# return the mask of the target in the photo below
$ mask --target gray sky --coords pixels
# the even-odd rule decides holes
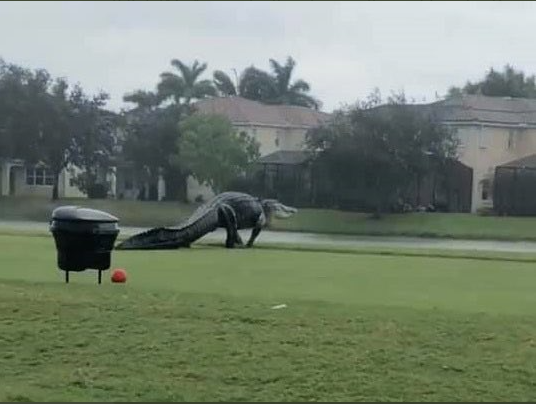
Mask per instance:
[[[115,110],[123,106],[122,95],[135,89],[153,89],[161,72],[170,69],[169,60],[177,58],[189,63],[196,59],[209,63],[207,79],[215,68],[232,73],[232,67],[240,71],[251,64],[267,70],[269,57],[281,60],[292,54],[298,63],[295,78],[303,78],[312,85],[312,93],[322,101],[326,111],[363,98],[377,86],[385,96],[390,90],[403,91],[418,101],[435,99],[435,93],[444,94],[450,85],[480,78],[490,66],[501,67],[508,62],[530,74],[536,72],[534,40],[536,36],[536,4],[531,2],[340,2],[149,2],[0,2],[0,56],[7,61],[34,68],[46,68],[53,76],[65,76],[72,82],[79,82],[89,91],[105,90],[113,96],[110,105]]]

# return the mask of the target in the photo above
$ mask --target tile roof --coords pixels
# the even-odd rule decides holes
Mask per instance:
[[[199,113],[224,115],[234,124],[296,128],[304,128],[306,129],[318,126],[325,122],[329,119],[329,114],[304,107],[285,105],[268,105],[240,97],[235,96],[233,97],[220,97],[204,99],[196,103],[195,107]]]
[[[531,99],[504,97],[493,97],[478,95],[467,95],[448,99],[423,106],[430,111],[440,120],[446,122],[475,123],[485,123],[521,126],[526,125],[531,126],[536,124],[536,99]]]

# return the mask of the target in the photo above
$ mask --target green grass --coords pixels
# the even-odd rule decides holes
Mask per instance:
[[[361,213],[310,209],[304,209],[288,221],[279,220],[274,223],[278,230],[298,231],[318,233],[323,233],[384,236],[402,236],[448,238],[470,239],[511,240],[536,240],[536,217],[511,217],[481,216],[473,214],[438,213],[419,213],[386,215],[381,220],[371,219],[369,215]]]
[[[106,211],[118,217],[123,225],[138,226],[163,226],[173,224],[188,216],[195,209],[195,205],[188,205],[175,202],[160,202],[117,200],[93,200],[77,198],[69,199],[63,199],[54,202],[46,198],[14,197],[0,197],[0,220],[21,220],[45,222],[49,221],[52,212],[56,207],[64,205],[77,205]]]
[[[298,401],[317,400],[494,401],[533,400],[536,383],[536,321],[534,317],[536,272],[533,263],[421,257],[410,257],[268,249],[237,250],[200,246],[188,250],[149,252],[115,252],[113,265],[126,268],[130,277],[126,285],[96,284],[96,274],[90,271],[73,275],[71,285],[62,284],[62,273],[55,268],[55,251],[51,237],[0,236],[0,400],[121,401],[196,401],[269,400]],[[287,303],[287,309],[271,310],[273,305]]]
[[[311,209],[301,209],[295,216],[287,220],[274,220],[271,225],[271,229],[278,230],[332,234],[429,237],[469,239],[512,240],[527,240],[536,241],[536,217],[498,217],[461,214],[423,213],[396,215],[388,215],[380,220],[371,219],[369,215],[361,213]],[[152,202],[105,200],[67,199],[54,203],[42,198],[6,198],[0,198],[0,220],[17,220],[48,221],[52,210],[58,205],[73,204],[105,210],[119,217],[122,225],[150,227],[162,226],[175,224],[186,217],[195,209],[196,205],[187,205],[174,202]]]

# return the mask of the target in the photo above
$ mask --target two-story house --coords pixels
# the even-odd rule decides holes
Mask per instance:
[[[269,105],[236,96],[205,99],[198,102],[196,106],[197,113],[222,115],[229,119],[235,129],[239,132],[243,132],[252,137],[259,143],[260,148],[261,162],[276,162],[283,165],[292,164],[301,160],[305,146],[305,136],[308,130],[324,123],[330,118],[329,114],[304,107],[287,105]],[[207,187],[200,184],[190,177],[188,187],[188,194],[190,201],[200,195],[205,199],[213,195],[212,191]]]
[[[491,190],[495,168],[513,161],[536,153],[536,100],[530,99],[503,97],[491,97],[479,95],[468,95],[461,97],[452,98],[422,106],[430,109],[435,117],[442,123],[449,126],[455,131],[460,142],[459,151],[459,161],[472,169],[473,175],[471,197],[471,211],[475,212],[479,209],[493,206]]]

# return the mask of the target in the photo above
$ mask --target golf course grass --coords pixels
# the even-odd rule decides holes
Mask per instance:
[[[52,238],[5,235],[0,237],[0,401],[127,401],[231,401],[382,400],[431,401],[533,400],[536,387],[536,293],[536,268],[534,263],[427,257],[282,250],[265,248],[228,250],[218,247],[200,246],[185,250],[142,252],[114,251],[113,266],[127,269],[128,283],[114,286],[106,277],[103,285],[96,285],[96,274],[91,271],[72,275],[70,285],[64,284],[62,273],[55,268],[55,251]],[[283,304],[287,306],[277,310],[271,308]]]

